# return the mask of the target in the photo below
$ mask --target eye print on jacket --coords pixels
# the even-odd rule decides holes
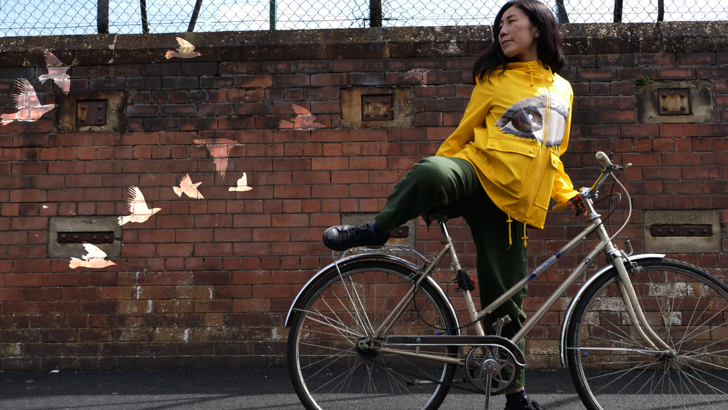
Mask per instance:
[[[545,118],[545,98],[543,94],[518,101],[509,107],[495,123],[504,134],[508,134],[527,139],[535,139],[548,146],[557,146],[561,144],[569,111],[567,102],[556,96],[549,96],[550,105],[548,122]],[[548,124],[547,140],[544,141],[544,124]]]

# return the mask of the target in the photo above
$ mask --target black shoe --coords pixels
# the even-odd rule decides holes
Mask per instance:
[[[523,410],[546,410],[535,401],[531,401],[527,396],[525,400],[527,402],[527,406],[526,404],[522,409]],[[510,408],[506,406],[505,410],[511,410]]]
[[[353,247],[368,246],[381,246],[385,244],[389,238],[389,234],[387,231],[386,236],[380,237],[375,232],[371,223],[358,226],[348,225],[341,225],[328,228],[323,234],[323,242],[329,248],[336,251],[343,251]]]

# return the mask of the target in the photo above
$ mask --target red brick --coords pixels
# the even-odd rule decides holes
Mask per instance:
[[[716,61],[716,57],[715,53],[677,53],[677,66],[703,65],[713,65]]]
[[[330,74],[315,74],[311,76],[311,86],[340,86],[347,85],[347,73],[332,73]]]
[[[665,137],[693,137],[699,135],[699,124],[661,124],[660,127],[660,136]]]
[[[657,79],[695,79],[695,69],[691,68],[658,68],[657,71]]]
[[[610,111],[600,111],[600,121],[604,123],[608,123],[637,122],[637,115],[636,111],[616,111],[612,110]]]
[[[619,107],[619,106],[617,97],[578,97],[579,107],[582,109],[608,109],[606,108],[615,109]]]
[[[645,66],[649,67],[656,66],[670,66],[675,65],[675,54],[671,53],[653,53],[649,54],[635,54],[636,65],[641,66]]]
[[[415,126],[420,127],[435,126],[439,126],[443,125],[442,115],[439,113],[415,113]]]
[[[578,75],[579,81],[612,81],[616,80],[615,69],[590,69],[586,68],[584,69],[578,69]]]
[[[208,244],[198,243],[196,245],[195,243],[194,256],[227,256],[231,255],[231,243],[218,243]]]

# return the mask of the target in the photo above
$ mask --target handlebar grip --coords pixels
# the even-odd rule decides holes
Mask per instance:
[[[607,155],[603,152],[600,151],[596,153],[596,158],[603,167],[606,168],[612,165],[612,163]]]
[[[568,206],[569,205],[560,203],[555,205],[554,206],[552,209],[553,212],[559,212],[563,210],[568,208]]]

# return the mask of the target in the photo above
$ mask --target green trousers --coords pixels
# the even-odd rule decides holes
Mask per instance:
[[[396,184],[383,209],[375,218],[379,227],[386,231],[398,227],[429,209],[462,200],[482,190],[476,171],[469,162],[458,158],[444,157],[429,157],[421,160]],[[528,269],[527,248],[523,245],[524,225],[514,220],[510,228],[511,242],[509,246],[508,215],[501,211],[485,194],[483,199],[476,210],[464,217],[470,227],[476,248],[478,282],[482,308],[486,306],[527,275]],[[491,324],[501,317],[509,315],[513,322],[503,327],[502,336],[510,338],[520,330],[526,318],[522,307],[527,288],[523,288],[483,320],[486,334],[495,334]],[[525,375],[520,370],[512,387],[523,387],[525,382]],[[523,351],[525,340],[521,340],[517,345]]]

